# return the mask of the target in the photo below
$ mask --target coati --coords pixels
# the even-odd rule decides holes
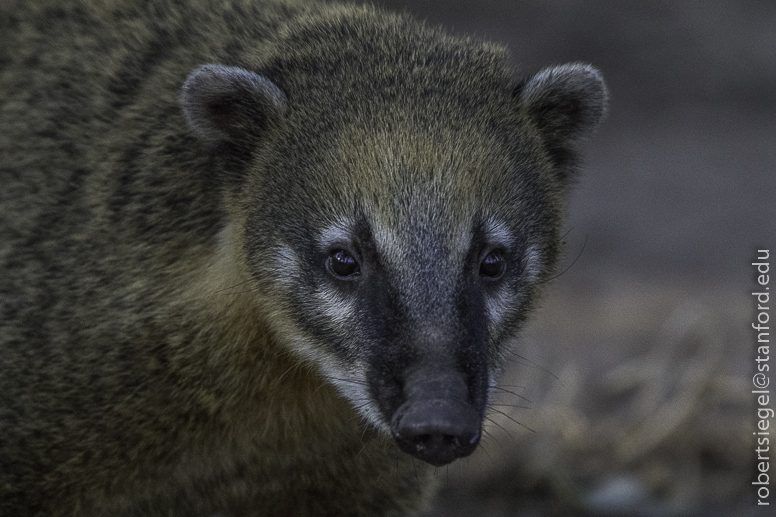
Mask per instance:
[[[264,0],[31,0],[2,3],[0,24],[0,516],[315,516],[406,515],[422,507],[430,491],[433,468],[470,454],[480,441],[490,391],[541,286],[550,278],[557,259],[564,200],[577,161],[575,143],[599,124],[608,94],[599,72],[583,63],[551,67],[524,79],[517,77],[503,46],[458,36],[370,6]]]

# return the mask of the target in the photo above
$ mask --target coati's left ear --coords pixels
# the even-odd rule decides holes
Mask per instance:
[[[524,83],[517,93],[521,110],[540,132],[552,157],[558,165],[564,165],[572,155],[571,145],[576,139],[589,135],[602,120],[607,110],[608,90],[599,71],[589,65],[574,63],[543,69]]]
[[[200,66],[190,73],[182,88],[180,100],[186,121],[190,129],[209,147],[214,147],[223,142],[241,144],[259,136],[275,122],[286,109],[286,98],[282,91],[271,81],[253,72],[237,67],[212,64]]]

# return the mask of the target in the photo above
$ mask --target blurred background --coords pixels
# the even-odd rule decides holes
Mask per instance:
[[[756,336],[750,325],[756,318],[755,262],[758,249],[769,249],[776,258],[776,3],[772,0],[610,0],[590,2],[579,0],[374,0],[390,9],[407,11],[437,26],[507,44],[524,76],[549,65],[582,60],[601,68],[611,90],[610,115],[595,137],[585,145],[585,165],[570,204],[563,272],[547,291],[493,405],[483,445],[473,456],[436,471],[442,490],[429,516],[753,516],[776,515],[776,511],[757,505],[755,459],[756,410],[751,378],[755,370]],[[776,509],[776,460],[771,471],[770,508]]]

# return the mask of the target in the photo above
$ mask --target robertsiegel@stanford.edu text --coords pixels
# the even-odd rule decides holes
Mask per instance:
[[[757,250],[757,261],[751,264],[757,268],[757,276],[758,292],[752,293],[756,301],[756,315],[752,327],[756,333],[755,373],[752,379],[754,388],[752,392],[756,397],[757,419],[756,424],[757,430],[753,433],[756,437],[756,480],[751,483],[757,488],[757,502],[758,506],[771,504],[768,500],[770,496],[770,423],[774,415],[774,411],[770,406],[769,345],[769,318],[770,295],[769,278],[769,250]]]

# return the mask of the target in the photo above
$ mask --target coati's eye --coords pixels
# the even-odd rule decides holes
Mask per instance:
[[[481,262],[479,271],[481,276],[493,280],[500,278],[504,272],[506,268],[505,260],[501,251],[491,251]]]
[[[358,263],[350,253],[344,250],[337,250],[331,253],[327,261],[328,270],[336,277],[341,278],[350,278],[358,275],[360,269]]]

